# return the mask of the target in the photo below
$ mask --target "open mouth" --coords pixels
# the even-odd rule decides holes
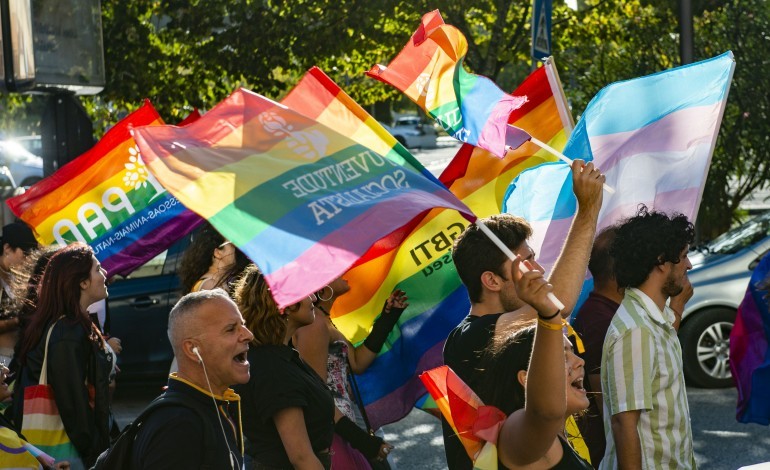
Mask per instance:
[[[580,377],[573,381],[571,384],[572,387],[582,392],[585,392],[585,389],[583,387],[583,377]]]
[[[243,351],[243,352],[235,356],[234,356],[233,360],[239,364],[243,365],[247,365],[249,364],[247,358],[247,351]]]

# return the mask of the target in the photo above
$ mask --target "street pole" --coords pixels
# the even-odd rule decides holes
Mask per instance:
[[[692,4],[692,0],[680,0],[679,5],[679,21],[680,43],[680,56],[682,65],[693,63],[694,48],[693,35],[693,25]]]
[[[693,62],[694,51],[693,28],[692,0],[679,0],[679,29],[680,45],[680,60],[682,66]],[[695,232],[695,244],[700,244],[702,239],[702,231],[700,219],[696,219],[694,224]]]

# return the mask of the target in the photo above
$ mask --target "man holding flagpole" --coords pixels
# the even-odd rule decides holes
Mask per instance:
[[[471,225],[456,239],[452,255],[458,274],[468,290],[471,303],[469,315],[449,334],[444,349],[444,360],[472,389],[477,387],[483,374],[478,365],[488,344],[494,337],[503,335],[508,327],[520,320],[535,319],[536,311],[517,297],[513,279],[508,278],[511,262],[477,226]],[[577,301],[585,275],[602,200],[604,175],[591,163],[575,160],[572,165],[574,192],[578,202],[577,211],[559,258],[549,278],[555,294],[566,307],[560,313],[565,319],[569,316]],[[528,222],[520,217],[503,214],[484,219],[484,224],[508,246],[534,269],[542,270],[535,260],[535,253],[526,241],[533,232]],[[447,423],[443,421],[445,450],[449,469],[471,469],[473,465],[462,445]],[[515,381],[515,371],[510,375]]]

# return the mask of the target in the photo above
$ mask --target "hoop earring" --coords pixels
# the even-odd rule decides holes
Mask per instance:
[[[319,300],[323,302],[326,302],[332,299],[334,295],[334,291],[332,287],[329,285],[327,285],[320,291],[316,294]],[[321,294],[325,291],[326,288],[329,288],[330,292],[330,294],[328,298],[324,298]]]

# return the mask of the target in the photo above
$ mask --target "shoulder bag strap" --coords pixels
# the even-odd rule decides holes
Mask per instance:
[[[47,385],[47,359],[49,342],[53,329],[60,319],[64,317],[62,314],[49,328],[46,337],[45,343],[44,354],[44,358],[40,374],[39,385]]]

